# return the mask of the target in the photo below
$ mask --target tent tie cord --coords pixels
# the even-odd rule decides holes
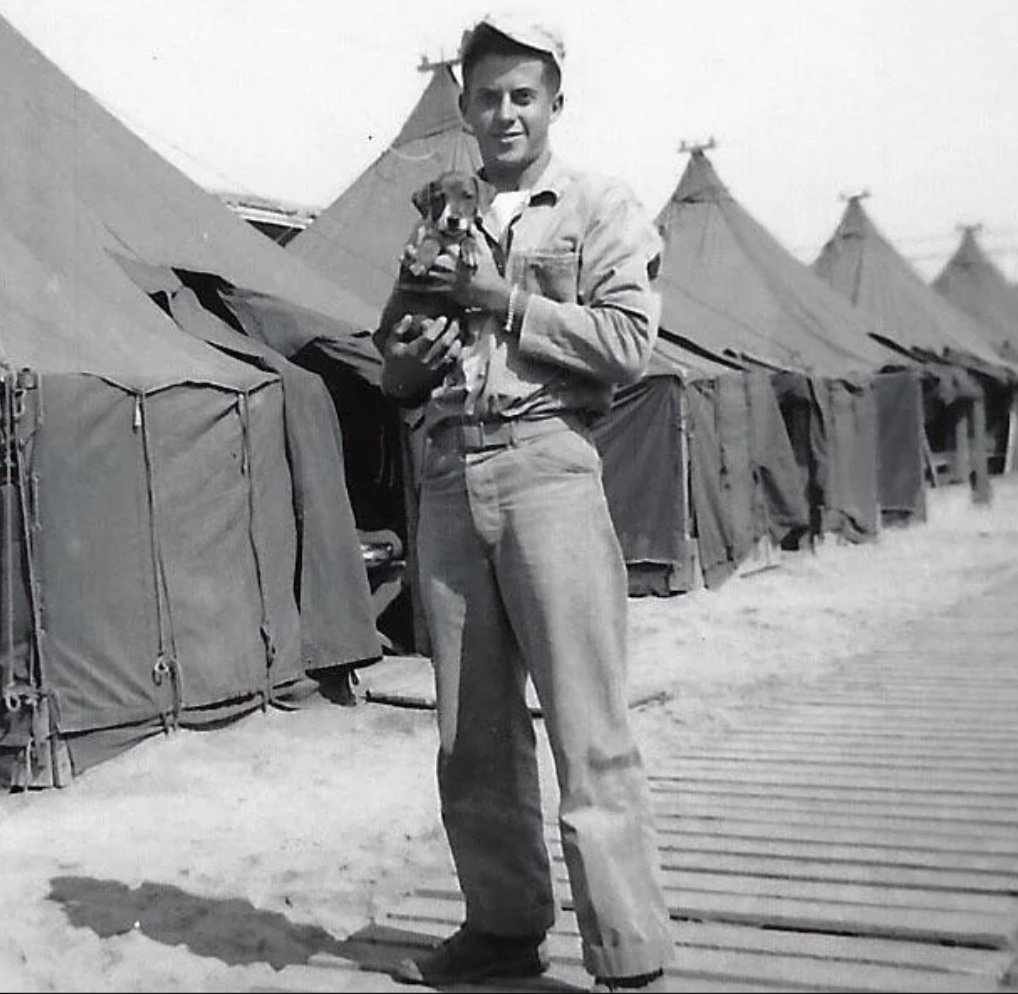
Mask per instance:
[[[255,576],[259,592],[261,615],[259,630],[265,652],[266,663],[264,673],[262,692],[262,709],[266,710],[272,700],[272,670],[278,652],[266,599],[263,564],[255,524],[257,513],[249,412],[249,399],[247,393],[237,393],[236,406],[242,437],[242,456],[241,473],[247,478],[248,518],[248,532],[255,568]]]
[[[5,601],[0,612],[4,616],[3,639],[7,652],[8,666],[0,666],[0,698],[9,712],[16,707],[14,660],[15,656],[15,614],[13,605],[15,584],[15,516],[20,519],[23,560],[27,574],[24,578],[31,617],[31,645],[35,656],[29,660],[29,681],[38,686],[42,684],[41,661],[41,620],[35,563],[32,545],[32,532],[38,529],[38,477],[27,477],[23,454],[41,421],[41,402],[36,406],[30,429],[26,431],[27,397],[29,390],[38,390],[40,386],[38,375],[29,368],[13,369],[8,363],[0,361],[0,483],[3,489],[4,551],[3,557]]]
[[[38,530],[38,475],[28,476],[24,454],[42,419],[40,399],[32,410],[33,417],[28,417],[27,392],[41,390],[38,374],[28,368],[15,369],[0,361],[0,436],[4,517],[3,554],[5,601],[2,608],[4,645],[6,649],[7,666],[0,663],[0,712],[15,716],[24,707],[34,710],[36,697],[43,686],[41,610],[32,533]],[[31,621],[26,670],[16,674],[14,590],[16,581],[23,582]],[[14,538],[16,525],[20,525],[20,557],[16,563]],[[14,576],[17,565],[23,565],[24,575]]]
[[[26,788],[41,781],[47,781],[55,787],[63,787],[74,776],[66,744],[61,738],[59,730],[59,708],[55,697],[51,692],[24,687],[19,689],[17,703],[11,712],[18,714],[25,712],[20,726],[27,731],[24,745],[21,750],[20,768],[16,779]]]
[[[152,668],[152,676],[153,682],[157,687],[161,687],[165,680],[169,679],[172,692],[172,708],[168,711],[162,711],[160,717],[165,731],[169,731],[177,728],[179,724],[179,717],[183,704],[179,664],[174,657],[159,653]]]
[[[0,362],[0,390],[2,394],[2,413],[0,419],[0,485],[3,489],[4,549],[4,588],[6,596],[3,606],[4,626],[4,643],[9,663],[3,670],[3,685],[2,694],[5,707],[13,712],[16,708],[7,707],[8,701],[15,702],[19,700],[13,691],[14,683],[14,565],[13,561],[14,537],[13,509],[16,450],[14,418],[14,395],[16,376],[13,369],[5,362]]]
[[[41,531],[39,477],[37,473],[28,474],[27,463],[24,454],[43,421],[42,385],[41,380],[34,371],[23,367],[18,373],[15,410],[16,421],[18,488],[21,511],[23,554],[26,573],[26,582],[31,618],[32,657],[31,678],[35,686],[43,693],[45,673],[43,644],[44,632],[41,602],[41,585],[38,575],[34,545],[34,534]],[[26,418],[27,409],[26,400],[29,391],[34,391],[35,401],[32,419]]]
[[[154,484],[154,473],[145,394],[140,392],[135,398],[133,428],[140,434],[145,471],[145,484],[149,518],[150,547],[152,558],[157,639],[156,659],[152,667],[152,681],[160,688],[168,675],[172,692],[170,710],[162,712],[161,717],[165,729],[178,726],[183,703],[182,675],[178,664],[173,620],[158,524],[158,508]]]

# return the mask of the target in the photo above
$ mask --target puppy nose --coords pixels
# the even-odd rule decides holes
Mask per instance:
[[[463,224],[463,219],[456,215],[451,215],[448,219],[448,225],[451,230],[459,230]]]

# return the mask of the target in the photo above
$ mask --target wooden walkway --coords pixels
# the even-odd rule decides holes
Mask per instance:
[[[686,749],[654,773],[653,782],[676,945],[670,991],[742,991],[989,992],[1007,989],[1005,975],[1014,971],[1018,928],[1018,592],[1002,589],[963,605],[925,626],[906,629],[897,643],[848,661],[833,675],[783,702],[746,705],[741,726],[708,748]],[[360,960],[359,990],[394,990],[385,971],[397,959],[448,933],[461,921],[462,907],[452,876],[414,894],[352,939],[351,956]],[[563,914],[551,940],[553,967],[546,977],[483,990],[563,991],[588,989],[554,825],[548,835],[558,865]]]

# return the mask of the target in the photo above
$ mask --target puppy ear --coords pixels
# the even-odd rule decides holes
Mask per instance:
[[[476,197],[479,214],[484,214],[490,207],[496,194],[494,186],[475,175],[473,179],[475,186]]]
[[[430,212],[430,208],[435,182],[431,181],[412,193],[411,198],[413,204],[422,217],[427,217]]]

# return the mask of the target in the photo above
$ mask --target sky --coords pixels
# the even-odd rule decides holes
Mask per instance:
[[[1011,0],[607,0],[552,0],[525,6],[559,25],[566,40],[565,111],[551,134],[562,157],[625,178],[654,214],[667,202],[687,161],[682,144],[715,141],[709,157],[738,201],[797,257],[811,263],[838,223],[846,194],[869,191],[865,206],[881,232],[930,279],[957,247],[959,224],[980,224],[980,243],[1009,279],[1018,280],[1018,2]],[[420,61],[455,56],[462,30],[486,11],[508,5],[486,0],[0,0],[0,14],[145,141],[204,187],[319,209],[331,203],[395,138],[426,82]]]

